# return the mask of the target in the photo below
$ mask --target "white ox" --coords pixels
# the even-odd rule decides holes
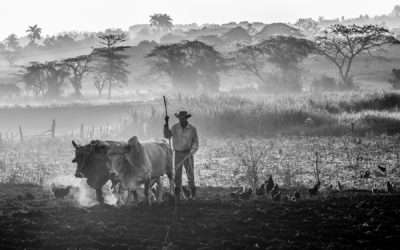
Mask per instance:
[[[114,145],[108,150],[107,155],[110,161],[108,167],[110,173],[116,180],[120,182],[120,186],[123,190],[127,190],[129,195],[131,193],[135,194],[135,199],[137,199],[136,190],[144,183],[144,193],[147,205],[151,203],[150,190],[153,183],[157,182],[159,185],[156,196],[157,200],[161,201],[161,186],[160,177],[166,174],[169,178],[170,192],[173,192],[172,151],[169,145],[165,142],[150,142],[140,143],[137,137],[135,136],[130,138],[127,144],[119,145]]]

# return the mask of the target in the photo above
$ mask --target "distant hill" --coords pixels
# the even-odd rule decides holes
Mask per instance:
[[[269,24],[265,25],[263,29],[254,36],[258,40],[264,40],[270,38],[270,37],[279,35],[288,36],[302,37],[304,36],[300,29],[284,23],[271,23],[273,24]]]
[[[226,42],[249,42],[253,39],[252,38],[245,29],[240,26],[233,28],[227,32],[222,36],[222,39]]]

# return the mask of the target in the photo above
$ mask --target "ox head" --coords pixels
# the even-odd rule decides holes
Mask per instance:
[[[131,167],[137,167],[141,164],[143,157],[143,149],[136,136],[130,138],[127,144],[115,145],[111,146],[107,153],[108,158],[109,160],[108,169],[112,177],[116,178],[122,176],[127,169],[127,164]]]
[[[90,170],[93,166],[92,160],[95,153],[99,153],[101,150],[105,148],[105,145],[103,145],[99,142],[97,141],[93,141],[89,144],[83,146],[79,145],[74,141],[72,141],[72,144],[75,149],[75,156],[72,162],[77,164],[77,168],[75,173],[75,177],[80,178],[85,178],[89,177],[87,176]]]
[[[114,181],[118,180],[119,176],[123,175],[124,171],[124,163],[126,163],[126,155],[128,151],[129,150],[127,145],[114,145],[108,150],[107,154],[108,160],[107,166],[111,179]]]

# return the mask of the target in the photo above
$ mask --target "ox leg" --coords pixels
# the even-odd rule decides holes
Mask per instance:
[[[128,203],[129,197],[129,191],[127,190],[121,190],[119,193],[119,202],[120,206],[125,205]]]
[[[138,198],[137,191],[135,190],[128,190],[126,195],[125,204],[130,204],[128,203],[133,202],[133,205],[137,205],[138,203]],[[132,197],[133,195],[133,199]]]
[[[101,189],[96,189],[96,198],[98,202],[102,205],[104,204],[104,199],[102,189],[100,188]]]
[[[136,203],[138,203],[138,197],[137,190],[133,190],[129,192],[130,196],[133,195],[133,201]]]
[[[163,190],[162,186],[161,179],[159,176],[156,181],[157,187],[155,194],[157,202],[162,202],[162,188]]]
[[[172,172],[168,173],[167,174],[167,175],[169,183],[169,192],[170,194],[174,194],[174,181]]]
[[[151,205],[151,198],[150,194],[151,190],[150,191],[151,187],[150,185],[151,183],[150,179],[149,179],[145,181],[144,186],[145,201],[147,205]]]

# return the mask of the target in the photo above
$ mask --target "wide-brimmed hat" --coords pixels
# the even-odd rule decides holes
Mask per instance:
[[[175,113],[175,116],[178,118],[182,117],[189,118],[193,115],[190,114],[186,111],[180,111],[177,113]]]

